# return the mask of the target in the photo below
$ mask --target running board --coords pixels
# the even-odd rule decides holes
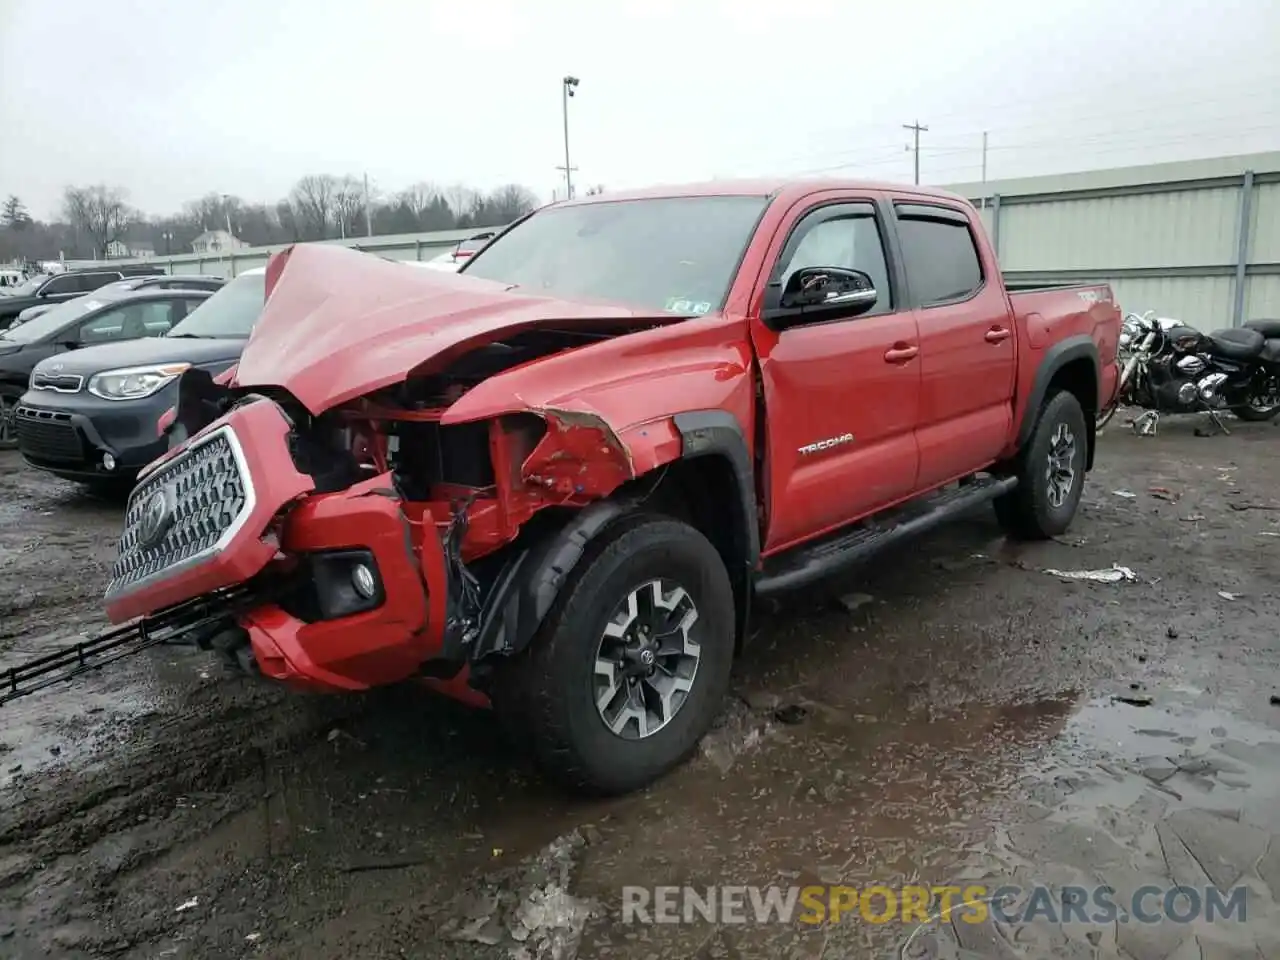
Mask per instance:
[[[914,500],[884,514],[796,548],[766,561],[754,584],[755,593],[760,596],[769,596],[811,584],[839,572],[891,544],[915,536],[1014,489],[1018,478],[983,476],[962,485]]]

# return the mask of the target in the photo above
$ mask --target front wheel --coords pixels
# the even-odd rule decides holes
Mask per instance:
[[[728,688],[734,652],[734,600],[728,574],[716,549],[699,531],[684,523],[660,517],[638,515],[608,528],[580,561],[535,639],[524,653],[499,665],[492,693],[495,708],[551,777],[574,790],[591,794],[622,794],[642,788],[690,756],[713,723]]]
[[[1016,473],[1020,482],[1011,492],[996,499],[994,503],[997,519],[1008,534],[1023,539],[1047,539],[1065,532],[1074,518],[1083,490],[1089,438],[1084,412],[1078,399],[1066,390],[1051,396],[1043,405],[1032,436],[1017,458]]]

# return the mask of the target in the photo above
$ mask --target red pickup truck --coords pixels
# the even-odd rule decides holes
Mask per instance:
[[[457,274],[413,271],[369,255],[323,245],[296,245],[274,256],[267,269],[268,304],[233,376],[218,383],[194,369],[182,376],[168,453],[145,470],[130,500],[106,602],[111,619],[177,628],[252,671],[305,689],[346,692],[416,678],[466,702],[496,707],[547,770],[576,789],[616,794],[643,786],[690,754],[714,720],[745,637],[753,596],[809,585],[888,544],[989,500],[1009,534],[1034,538],[1061,534],[1072,520],[1095,449],[1094,418],[1114,394],[1121,314],[1105,284],[1009,291],[973,206],[959,197],[927,188],[832,182],[724,183],[589,198],[543,208],[506,229]]]

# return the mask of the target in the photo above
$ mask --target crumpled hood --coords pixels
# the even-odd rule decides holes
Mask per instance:
[[[441,271],[417,270],[348,248],[321,244],[301,244],[275,254],[267,266],[267,304],[241,358],[235,381],[240,388],[283,387],[314,414],[402,380],[415,371],[423,373],[438,369],[471,348],[538,324],[618,326],[649,316],[618,305],[573,302],[531,295],[499,283]],[[657,313],[654,322],[678,322],[679,317]]]

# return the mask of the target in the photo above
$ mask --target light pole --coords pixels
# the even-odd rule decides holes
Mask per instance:
[[[579,83],[579,79],[573,76],[564,76],[562,83],[562,104],[564,135],[565,157],[564,169],[566,184],[566,199],[570,201],[573,197],[569,142],[568,111],[568,99],[575,95],[575,90]]]
[[[174,234],[170,231],[166,231],[161,234],[161,238],[165,241],[165,256],[172,256],[172,242],[174,238]]]

